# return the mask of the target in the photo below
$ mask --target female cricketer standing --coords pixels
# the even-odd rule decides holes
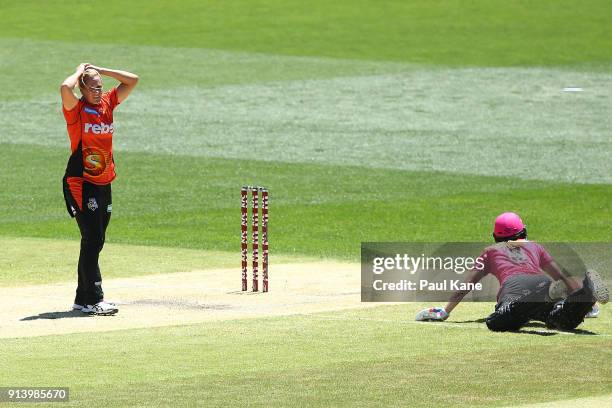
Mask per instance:
[[[80,254],[78,264],[78,284],[73,308],[89,314],[102,315],[111,315],[118,312],[116,305],[104,301],[101,276],[98,263],[99,254],[104,245],[106,229],[109,223],[112,209],[111,184],[115,177],[112,142],[114,132],[113,111],[117,105],[127,98],[138,82],[138,76],[128,72],[97,67],[86,63],[78,65],[75,72],[64,80],[60,88],[64,115],[71,146],[71,153],[63,180],[63,191],[68,211],[71,217],[75,217],[81,234]],[[107,92],[103,92],[102,75],[117,79],[121,84]],[[75,95],[74,89],[78,83],[82,95],[80,99]]]

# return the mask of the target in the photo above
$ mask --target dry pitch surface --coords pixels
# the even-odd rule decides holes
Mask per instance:
[[[313,262],[308,263],[276,265],[270,276],[270,291],[266,293],[240,292],[240,272],[235,269],[219,269],[105,280],[103,285],[107,299],[119,305],[119,313],[114,316],[91,316],[71,309],[76,282],[7,288],[0,288],[0,338],[9,338],[100,331],[188,324],[215,320],[236,319],[311,313],[354,308],[372,307],[377,304],[360,303],[360,272],[358,264],[331,262]]]

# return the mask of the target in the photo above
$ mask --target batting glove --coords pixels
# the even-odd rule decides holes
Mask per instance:
[[[432,307],[434,308],[429,308],[421,310],[416,316],[415,321],[443,321],[447,319],[449,315],[444,308],[438,307]]]

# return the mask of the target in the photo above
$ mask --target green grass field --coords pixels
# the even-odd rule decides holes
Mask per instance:
[[[103,395],[108,406],[206,406],[210,405],[229,406],[328,406],[332,405],[373,406],[397,405],[398,401],[410,406],[436,407],[445,406],[499,406],[549,400],[561,400],[609,393],[611,368],[602,362],[610,360],[609,337],[565,335],[542,336],[528,333],[492,334],[482,325],[470,322],[485,314],[490,305],[473,304],[470,312],[458,312],[455,325],[419,324],[406,320],[406,306],[387,306],[364,312],[348,312],[270,319],[252,320],[118,332],[92,336],[88,334],[34,338],[26,343],[20,339],[3,341],[7,364],[14,368],[9,383],[64,384],[68,375],[76,406],[95,405]],[[610,330],[609,315],[587,327],[596,331]],[[554,360],[563,355],[563,363]]]
[[[493,217],[504,211],[518,211],[529,226],[530,238],[545,241],[611,242],[612,163],[612,90],[612,5],[607,1],[337,1],[235,1],[121,2],[113,0],[95,5],[66,2],[0,2],[0,288],[76,280],[78,229],[66,213],[60,185],[69,152],[58,87],[81,61],[139,73],[139,88],[115,111],[115,155],[118,177],[113,186],[113,217],[106,237],[115,258],[100,258],[104,279],[234,266],[239,259],[239,187],[244,184],[262,184],[271,189],[270,234],[272,256],[277,262],[329,259],[358,262],[361,241],[489,241]],[[612,329],[609,309],[582,327],[599,335],[537,334],[532,327],[522,333],[492,334],[478,320],[490,312],[491,304],[462,304],[446,325],[428,325],[411,322],[420,305],[408,304],[360,310],[108,332],[0,339],[0,386],[70,386],[72,406],[415,406],[503,406],[591,397],[606,398],[611,388]],[[563,88],[578,86],[585,92],[562,92]]]

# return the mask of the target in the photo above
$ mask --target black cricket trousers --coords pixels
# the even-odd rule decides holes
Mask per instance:
[[[554,301],[548,297],[548,291],[551,281],[546,275],[539,275],[521,274],[509,278],[502,287],[498,303],[495,308],[495,312],[486,318],[487,327],[493,331],[511,331],[518,330],[531,320],[543,321],[548,328],[564,330],[573,330],[579,325],[595,303],[592,291],[589,287],[586,278],[583,282],[583,288],[571,294],[561,301]]]
[[[93,305],[104,299],[101,274],[98,261],[105,242],[105,233],[110,221],[112,210],[112,198],[111,185],[95,185],[84,181],[82,189],[82,208],[73,212],[77,222],[81,235],[80,252],[78,264],[78,284],[74,303],[80,305]],[[75,202],[69,203],[73,197],[68,192],[67,203],[70,207]]]

